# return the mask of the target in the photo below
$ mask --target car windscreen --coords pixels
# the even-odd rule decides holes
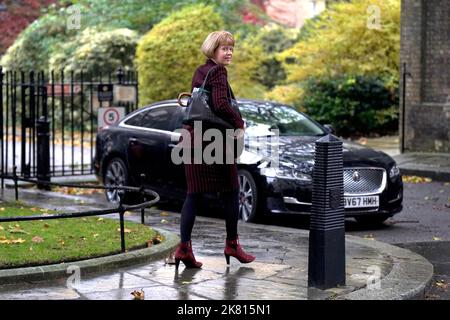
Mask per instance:
[[[283,105],[268,103],[242,102],[239,105],[242,116],[246,122],[246,132],[248,133],[273,129],[278,129],[280,134],[284,136],[318,136],[326,134],[323,129],[304,115],[291,107]]]

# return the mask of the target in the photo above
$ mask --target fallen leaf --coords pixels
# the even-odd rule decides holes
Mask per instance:
[[[99,236],[99,234],[93,234],[94,239],[95,238]]]
[[[103,218],[98,218],[97,221],[103,221],[105,219]]]
[[[0,211],[4,211],[5,209],[6,208],[2,207],[1,206]]]
[[[13,228],[9,230],[9,232],[14,234],[14,233],[18,234],[16,233],[25,234],[29,234],[29,233],[19,228]]]
[[[193,282],[189,281],[182,281],[182,284],[190,284]]]
[[[20,244],[26,242],[26,240],[20,238],[18,239],[10,239],[0,240],[0,244]]]
[[[430,178],[415,176],[403,176],[402,178],[403,182],[408,183],[428,183],[432,182],[432,179]]]
[[[0,225],[0,230],[4,230],[4,227]]]
[[[29,251],[33,251],[33,248],[31,247],[30,246]]]
[[[140,291],[135,290],[132,292],[131,293],[132,296],[133,294],[134,300],[144,300],[145,298],[145,292],[141,289]]]
[[[42,237],[36,236],[32,238],[32,242],[37,243],[42,243],[44,240]]]
[[[49,228],[49,224],[45,223],[44,226],[44,228]]]
[[[161,216],[169,216],[169,214],[168,213],[163,211],[163,212],[160,213]]]
[[[130,233],[133,231],[129,229],[127,229],[129,228],[124,228],[124,233]],[[119,228],[117,228],[117,232],[120,232],[122,230]]]
[[[365,235],[364,238],[370,240],[375,240],[374,236],[372,235],[374,234],[367,234],[369,235]]]
[[[34,207],[30,209],[30,210],[34,212],[38,210],[38,209]]]
[[[162,240],[163,240],[161,235],[158,235],[152,238],[152,243],[154,244],[158,244],[162,242]]]
[[[124,214],[124,216],[128,216],[132,215],[132,212],[130,211],[125,211]]]
[[[433,237],[433,240],[436,241],[440,241],[443,239],[439,237]]]
[[[63,246],[65,245],[65,242],[62,240],[60,240],[59,243],[62,247]]]
[[[435,282],[435,286],[440,289],[444,291],[448,290],[448,283],[444,280],[439,280]]]
[[[164,219],[163,220],[162,218],[161,223],[168,223],[168,221]]]

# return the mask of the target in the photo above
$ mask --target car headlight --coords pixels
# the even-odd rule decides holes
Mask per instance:
[[[390,179],[394,179],[396,177],[400,174],[400,171],[397,165],[395,163],[390,170],[389,173],[389,175]]]
[[[283,179],[301,180],[304,181],[312,181],[312,176],[308,174],[302,172],[288,167],[279,167],[275,168],[273,167],[270,167],[266,168],[261,168],[261,174],[268,177],[275,177]]]

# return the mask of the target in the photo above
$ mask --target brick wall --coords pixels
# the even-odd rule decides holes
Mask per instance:
[[[401,64],[406,63],[406,68],[411,76],[406,78],[405,116],[402,112],[403,100],[403,80],[401,84],[401,113],[400,130],[402,134],[402,127],[403,115],[405,119],[405,151],[440,152],[450,152],[450,0],[402,0],[401,29]]]

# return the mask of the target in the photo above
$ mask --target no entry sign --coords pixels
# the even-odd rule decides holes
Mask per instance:
[[[99,108],[98,111],[98,130],[100,130],[107,126],[109,126],[113,125],[117,123],[122,119],[124,118],[125,112],[125,108],[123,107],[108,107],[104,108]]]

